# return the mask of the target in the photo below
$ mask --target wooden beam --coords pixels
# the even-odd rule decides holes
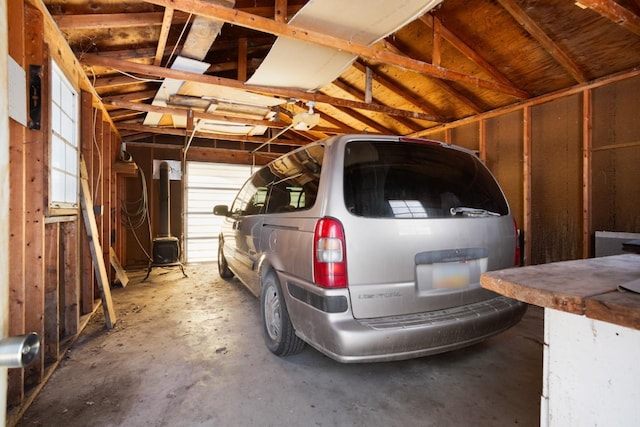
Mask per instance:
[[[84,54],[81,59],[85,63],[91,65],[98,65],[112,68],[116,70],[151,76],[175,79],[229,87],[291,99],[311,100],[322,103],[350,108],[374,111],[394,116],[399,116],[435,122],[440,123],[439,118],[429,114],[393,108],[377,104],[371,104],[335,98],[321,94],[289,89],[247,85],[236,80],[171,69],[110,58],[105,58],[99,55],[91,54]]]
[[[331,84],[357,98],[363,97],[363,92],[341,80],[342,79],[337,79]],[[415,123],[411,122],[407,119],[400,117],[394,117],[392,119],[411,130],[411,133],[423,128],[419,126]],[[373,121],[367,118],[367,122],[366,122],[368,126],[381,131],[385,128],[387,133],[388,131],[385,127],[378,125],[378,127],[373,127],[372,124]],[[357,120],[363,121],[353,116],[355,112],[350,112],[346,109],[339,110],[353,117]],[[363,117],[367,117],[360,114],[357,116],[361,118]],[[372,70],[371,69],[367,67],[368,70]]]
[[[438,113],[435,108],[425,105],[425,101],[423,99],[419,98],[412,92],[400,86],[399,84],[392,81],[383,75],[372,70],[372,78],[382,86],[399,96],[428,114],[434,115],[435,118],[438,118],[438,122],[446,122],[451,121],[451,119],[443,116]],[[364,74],[366,65],[357,60],[352,66],[359,71]]]
[[[530,105],[523,106],[523,223],[519,227],[523,230],[524,236],[524,248],[520,249],[524,251],[524,264],[529,265],[531,261],[532,249],[532,238],[531,234],[533,218],[532,207],[532,175],[532,109]]]
[[[569,55],[569,54],[550,38],[524,11],[514,0],[497,0],[502,6],[533,38],[537,40],[554,59],[579,83],[585,83],[588,79],[587,75],[580,68]]]
[[[451,96],[465,105],[475,113],[480,113],[484,111],[484,108],[475,101],[455,88],[448,82],[438,79],[432,79],[432,82]],[[390,42],[385,40],[382,44],[384,48],[399,55],[408,56],[403,52],[397,46]]]
[[[432,28],[433,32],[433,43],[432,64],[435,66],[441,66],[441,41],[442,43],[441,28],[442,26],[439,19],[433,17],[429,14],[425,14],[431,18],[433,22]]]
[[[69,15],[52,15],[54,21],[61,30],[74,29],[118,28],[156,26],[162,25],[165,14],[164,12],[147,12],[143,13],[122,13]],[[188,13],[180,13],[182,19],[176,18],[176,23],[185,23]]]
[[[25,292],[26,280],[25,257],[25,200],[26,196],[25,185],[25,171],[27,167],[25,160],[25,136],[26,128],[18,122],[9,118],[9,156],[6,162],[8,169],[8,201],[7,206],[9,218],[9,227],[8,248],[12,248],[7,253],[9,265],[7,269],[9,302],[8,307],[8,336],[17,336],[25,334]],[[23,69],[27,69],[25,58],[25,16],[24,12],[25,4],[23,0],[8,0],[7,5],[7,30],[11,37],[11,43],[6,43],[10,55]],[[19,406],[24,399],[24,368],[8,369],[7,406]]]
[[[165,8],[162,21],[161,30],[157,46],[154,60],[153,65],[160,66],[163,58],[165,49],[174,14],[174,8]]]
[[[593,214],[592,203],[592,197],[593,181],[592,160],[593,154],[592,149],[593,143],[592,120],[593,113],[592,90],[585,90],[583,94],[582,147],[583,160],[582,169],[583,192],[582,197],[582,247],[582,254],[583,258],[587,258],[591,257],[591,235],[593,223],[592,218]]]
[[[444,68],[434,66],[425,62],[398,55],[372,47],[357,44],[331,36],[258,16],[237,10],[224,8],[201,0],[180,0],[179,9],[192,13],[220,20],[225,22],[263,32],[304,41],[339,50],[370,60],[383,62],[420,73],[446,80],[454,81],[510,95],[519,99],[524,99],[528,97],[527,92],[498,83],[492,82]],[[176,7],[175,0],[144,0],[150,3],[166,7]]]
[[[238,50],[237,73],[237,80],[243,82],[247,81],[247,65],[248,43],[248,38],[240,38],[238,41]]]
[[[80,330],[80,277],[78,245],[78,225],[79,221],[74,218],[73,220],[60,223],[61,263],[60,265],[62,270],[60,279],[60,283],[62,287],[60,295],[60,329],[64,337],[72,337],[77,335]]]
[[[60,278],[61,274],[60,269],[60,223],[54,223],[45,225],[45,264],[44,331],[43,345],[45,364],[49,364],[58,360],[60,348],[60,331],[59,300]]]
[[[94,271],[87,233],[80,233],[80,312],[85,315],[94,311]],[[93,102],[93,97],[91,93],[86,91],[81,91],[80,98],[80,115],[81,119],[80,128],[80,152],[82,157],[86,159],[93,159],[94,153],[94,146],[93,141],[94,129],[93,122],[94,110],[92,106]],[[93,165],[91,161],[88,166],[88,180],[93,183]],[[81,229],[87,228],[82,217],[81,219]]]
[[[509,86],[515,87],[512,82],[487,61],[477,52],[463,41],[458,36],[443,25],[440,19],[430,14],[425,14],[419,19],[428,26],[434,28],[434,33],[437,25],[438,29],[438,34],[448,42],[455,48],[482,69],[493,78],[497,81]]]
[[[182,108],[157,106],[142,103],[132,102],[116,99],[111,100],[104,100],[105,104],[142,112],[155,112],[163,114],[183,116],[188,116],[189,111],[193,111],[193,117],[197,119],[203,119],[220,120],[251,125],[261,126],[265,126],[273,128],[283,128],[287,126],[287,123],[280,121],[260,120],[232,117],[227,115],[211,113],[205,113]],[[354,129],[344,126],[337,128],[314,127],[314,130],[331,134],[356,132]]]
[[[622,6],[617,2],[612,0],[579,0],[578,3],[587,7],[597,12],[606,18],[639,36],[640,36],[640,17],[635,13]]]
[[[48,153],[47,138],[45,134],[47,120],[42,120],[43,127],[39,130],[29,129],[25,133],[24,149],[26,162],[25,191],[26,196],[25,203],[25,264],[28,274],[25,290],[25,332],[37,332],[44,340],[45,252],[45,220],[48,174],[46,153]],[[49,74],[49,65],[50,58],[45,50],[44,35],[44,17],[40,10],[26,5],[25,10],[25,21],[28,25],[30,36],[26,41],[25,64],[42,66],[43,82]],[[40,351],[36,358],[25,370],[25,384],[30,385],[40,384],[44,376],[44,352]],[[47,91],[49,85],[43,83],[40,100],[49,100],[49,95]],[[42,118],[48,117],[49,107],[47,102],[42,102]]]
[[[183,137],[190,136],[185,129],[181,129],[170,127],[154,127],[131,123],[118,123],[117,125],[119,130],[131,130],[156,134],[180,136]],[[268,138],[240,135],[217,134],[206,132],[196,132],[195,137],[203,139],[221,140],[228,141],[236,141],[258,143],[263,143],[269,140]],[[298,146],[305,145],[306,141],[299,141],[279,139],[271,142],[274,145],[285,145]]]
[[[382,134],[394,134],[390,130],[382,125],[359,112],[343,107],[334,107],[345,114],[362,123],[366,126],[364,130],[367,131],[373,130]]]
[[[275,0],[274,13],[274,20],[277,22],[286,23],[288,20],[287,8],[288,0]]]

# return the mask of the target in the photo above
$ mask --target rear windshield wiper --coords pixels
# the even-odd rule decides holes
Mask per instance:
[[[494,212],[483,209],[477,208],[464,207],[460,206],[461,207],[452,207],[450,210],[451,215],[454,216],[460,213],[464,216],[473,217],[499,216],[502,216],[498,213]]]

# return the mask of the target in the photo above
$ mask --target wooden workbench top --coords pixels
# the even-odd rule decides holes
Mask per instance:
[[[635,253],[605,257],[552,263],[488,272],[481,275],[481,286],[501,294],[527,303],[581,315],[640,330],[640,294],[618,290],[618,285],[640,279],[640,256]]]

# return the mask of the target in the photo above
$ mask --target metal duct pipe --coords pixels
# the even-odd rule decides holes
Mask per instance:
[[[170,235],[170,180],[169,176],[171,167],[167,161],[160,163],[159,175],[160,177],[159,187],[160,207],[160,224],[158,237],[169,237]]]
[[[0,367],[11,368],[17,368],[24,367],[31,363],[34,360],[38,353],[40,348],[40,342],[37,333],[31,333],[23,336],[11,337],[0,340]]]

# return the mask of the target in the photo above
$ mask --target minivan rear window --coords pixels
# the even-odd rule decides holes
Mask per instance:
[[[344,164],[344,195],[346,207],[353,215],[374,218],[426,218],[479,217],[508,215],[508,205],[495,179],[477,157],[469,153],[435,144],[354,141],[346,145]]]

